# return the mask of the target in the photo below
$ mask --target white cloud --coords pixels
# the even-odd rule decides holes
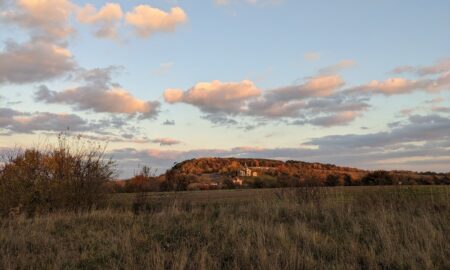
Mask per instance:
[[[15,24],[27,30],[30,30],[33,37],[38,37],[53,40],[58,40],[63,39],[70,35],[74,30],[69,24],[69,18],[75,7],[76,6],[67,0],[17,0],[11,8],[1,12],[1,19],[7,22]]]
[[[89,24],[93,25],[97,28],[95,32],[95,36],[102,38],[109,38],[117,41],[118,37],[117,28],[123,16],[122,10],[119,4],[111,3],[107,3],[98,11],[94,6],[88,4],[78,10],[77,15],[78,21],[85,24]]]
[[[251,81],[246,80],[239,82],[233,82],[223,83],[217,80],[210,82],[202,82],[198,83],[193,87],[186,91],[183,91],[179,89],[167,89],[164,93],[165,102],[171,103],[184,102],[198,107],[205,112],[219,112],[238,113],[244,111],[247,101],[261,95],[261,90],[256,87]]]
[[[148,5],[140,5],[135,7],[132,11],[126,13],[125,19],[127,24],[134,27],[135,31],[137,35],[144,38],[148,37],[157,32],[171,32],[175,30],[177,26],[186,22],[187,20],[187,16],[183,9],[179,7],[174,7],[168,12],[152,7]]]

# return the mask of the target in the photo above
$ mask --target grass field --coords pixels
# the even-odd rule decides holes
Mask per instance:
[[[392,187],[348,187],[293,189],[228,190],[134,194],[112,194],[103,205],[89,212],[61,212],[29,218],[21,216],[0,219],[0,269],[325,269],[450,269],[450,186],[424,186]]]

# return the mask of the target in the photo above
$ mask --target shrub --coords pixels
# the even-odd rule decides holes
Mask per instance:
[[[12,211],[17,212],[25,212],[30,215],[37,213],[50,212],[59,209],[77,210],[88,209],[99,203],[105,190],[105,185],[115,174],[115,162],[104,158],[104,148],[84,140],[79,136],[75,139],[69,138],[65,135],[59,135],[58,144],[42,149],[34,149],[20,150],[10,153],[0,168],[0,214],[7,215]]]
[[[143,192],[160,191],[160,184],[156,176],[156,170],[152,170],[149,166],[143,166],[138,173],[135,174],[130,180],[126,180],[123,190],[125,192]]]
[[[335,174],[329,174],[326,179],[325,181],[325,185],[328,186],[335,186],[342,185],[341,180],[339,175]]]
[[[371,172],[366,175],[361,179],[361,183],[364,185],[390,185],[394,184],[394,180],[392,176],[389,172],[381,170]]]
[[[348,174],[344,174],[343,181],[344,181],[344,185],[347,186],[351,186],[353,185],[353,181],[352,176]]]

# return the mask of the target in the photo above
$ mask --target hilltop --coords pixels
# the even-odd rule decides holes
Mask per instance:
[[[342,174],[347,174],[356,179],[358,179],[365,175],[369,171],[348,167],[342,167],[331,164],[313,163],[291,160],[285,161],[265,159],[243,158],[200,158],[196,159],[192,159],[181,162],[175,165],[170,171],[179,174],[194,174],[198,175],[205,174],[215,174],[232,175],[237,171],[246,167],[251,169],[252,171],[256,171],[258,175],[270,175],[275,176],[286,175],[298,177],[300,178],[310,176],[315,176],[319,178],[323,178],[332,173],[341,175]]]
[[[348,186],[371,185],[415,185],[450,184],[450,173],[421,172],[405,171],[386,171],[382,170],[372,171],[349,167],[338,166],[331,164],[315,163],[291,160],[285,161],[255,158],[237,158],[231,157],[227,158],[210,157],[204,158],[189,159],[176,164],[164,174],[159,176],[150,176],[148,171],[139,173],[129,180],[121,181],[115,181],[113,188],[118,192],[159,191],[213,189],[254,188],[267,188],[313,186]]]
[[[338,166],[331,164],[313,163],[291,160],[285,161],[265,159],[245,158],[218,158],[201,158],[186,160],[175,165],[172,169],[168,170],[165,176],[167,185],[174,189],[202,189],[226,187],[231,188],[239,186],[256,187],[281,187],[315,185],[319,186],[354,185],[368,185],[413,184],[441,184],[449,182],[449,174],[442,174],[430,172],[422,173],[407,171],[371,171],[355,168]]]

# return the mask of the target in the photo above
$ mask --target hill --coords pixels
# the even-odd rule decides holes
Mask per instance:
[[[442,174],[430,172],[422,173],[407,171],[369,171],[355,168],[338,166],[331,164],[313,163],[291,160],[285,161],[265,159],[241,158],[199,158],[184,161],[177,164],[166,173],[166,184],[172,189],[202,189],[243,186],[256,187],[277,187],[300,186],[320,186],[353,185],[426,184],[441,184],[449,182],[449,174]]]

